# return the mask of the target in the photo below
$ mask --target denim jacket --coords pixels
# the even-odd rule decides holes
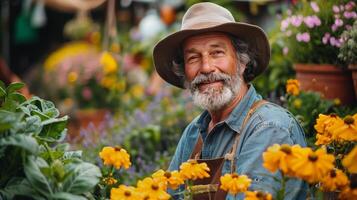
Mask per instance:
[[[188,160],[198,139],[198,134],[202,134],[203,144],[201,157],[202,159],[221,157],[231,150],[236,135],[241,134],[235,159],[236,163],[236,172],[239,174],[246,174],[252,181],[249,191],[255,190],[266,191],[274,195],[281,184],[272,178],[272,175],[278,178],[281,177],[279,173],[272,174],[262,166],[262,153],[270,146],[274,144],[298,144],[304,147],[306,146],[303,129],[292,115],[285,109],[277,105],[270,103],[264,105],[257,109],[252,116],[241,133],[239,133],[244,119],[253,103],[262,98],[250,84],[249,90],[238,105],[234,109],[227,119],[217,124],[208,135],[207,129],[210,118],[209,112],[205,111],[187,126],[182,135],[173,158],[169,166],[169,170],[178,170],[180,165],[184,162]],[[292,200],[295,199],[306,199],[307,186],[303,181],[292,179],[287,182],[286,191],[286,199]],[[222,169],[222,176],[226,173],[230,173],[230,162],[226,160]],[[239,195],[235,198],[231,195],[227,195],[227,199],[243,199],[243,195]],[[174,196],[175,199],[181,199],[181,196]],[[179,192],[170,191],[172,195]]]

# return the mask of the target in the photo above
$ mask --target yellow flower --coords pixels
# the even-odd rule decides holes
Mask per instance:
[[[107,52],[103,52],[101,57],[100,62],[102,64],[104,73],[106,74],[115,73],[117,71],[118,67],[118,66],[116,61],[111,54]]]
[[[302,100],[300,99],[295,99],[293,102],[294,107],[298,109],[301,108],[302,102]]]
[[[297,158],[291,161],[291,166],[290,166],[294,173],[296,177],[298,177],[310,183],[315,183],[321,180],[325,176],[334,168],[334,164],[333,164],[335,159],[333,155],[327,154],[325,149],[319,149],[314,152],[309,148],[302,148],[299,153]]]
[[[292,174],[290,167],[291,165],[291,161],[296,158],[296,152],[298,152],[297,149],[301,148],[300,146],[296,145],[292,146],[292,147],[286,144],[281,145],[281,146],[278,144],[274,144],[274,145],[268,148],[266,152],[263,153],[263,166],[271,172],[273,173],[277,170],[279,169],[286,174],[292,175],[290,174]]]
[[[343,124],[343,120],[341,118],[334,114],[327,115],[321,114],[319,114],[319,116],[316,121],[316,123],[314,126],[314,127],[317,132],[316,138],[317,137],[316,145],[323,145],[331,143],[334,140],[336,140],[336,137],[334,137],[332,132],[338,127],[342,125]]]
[[[91,52],[97,52],[97,48],[94,46],[86,42],[71,42],[64,45],[60,48],[58,49],[54,52],[49,55],[44,62],[44,66],[46,71],[50,71],[54,70],[57,66],[59,64],[64,61],[64,60],[81,54],[85,54]]]
[[[194,160],[191,159],[186,162],[182,163],[180,167],[180,173],[184,180],[190,179],[191,180],[202,179],[208,177],[210,177],[209,173],[208,173],[210,170],[207,165],[206,163],[199,163],[195,160]]]
[[[171,198],[169,194],[165,192],[164,188],[162,186],[158,181],[151,178],[146,178],[143,180],[138,181],[137,188],[138,191],[143,199],[154,200],[167,200]]]
[[[104,76],[101,81],[100,83],[104,88],[111,89],[113,87],[115,87],[117,81],[117,77],[115,76],[111,76],[112,75],[108,76]]]
[[[250,186],[251,180],[245,175],[239,175],[236,173],[232,173],[234,174],[225,174],[224,176],[220,177],[221,186],[219,187],[223,190],[226,191],[231,194],[234,195],[240,192],[244,192],[247,191],[248,187]]]
[[[321,180],[323,190],[326,191],[330,191],[341,190],[349,185],[349,181],[347,176],[341,170],[337,169],[332,169],[327,176],[323,177],[322,182]]]
[[[135,188],[130,186],[121,185],[117,188],[113,188],[111,189],[110,198],[112,200],[135,200],[139,199],[139,196]]]
[[[165,172],[164,170],[160,169],[152,175],[153,179],[158,180],[159,183],[163,185],[163,187],[166,191],[167,186],[167,184],[170,188],[175,190],[176,189],[180,186],[178,185],[184,184],[184,182],[179,172],[177,171],[176,170],[171,172],[167,171]]]
[[[357,199],[357,188],[350,188],[348,187],[344,189],[340,194],[338,198],[340,200],[353,200]]]
[[[337,127],[338,126],[334,126],[335,129],[331,130],[333,134],[333,138],[334,138],[337,140],[353,141],[357,141],[357,115],[356,113],[353,117],[349,115],[344,118],[343,121],[344,123]]]
[[[76,82],[78,78],[78,74],[75,72],[70,72],[67,77],[68,83],[71,84],[75,83]]]
[[[243,200],[272,200],[272,196],[271,194],[259,191],[249,191],[245,192],[245,199]]]
[[[295,96],[299,95],[300,91],[299,92],[300,82],[299,84],[298,80],[294,79],[289,79],[288,81],[287,79],[286,90],[287,93],[292,95]]]
[[[316,139],[315,145],[326,145],[331,143],[332,142],[332,138],[331,137],[320,134],[316,134],[317,141]]]
[[[351,173],[357,173],[357,146],[355,146],[351,152],[342,160],[342,165]]]
[[[339,98],[335,98],[333,101],[336,106],[342,105],[341,104],[341,100]]]
[[[114,147],[104,147],[100,153],[99,154],[102,159],[103,159],[104,163],[104,165],[112,165],[117,169],[118,169],[123,166],[124,168],[128,169],[131,164],[130,160],[130,156],[126,151],[125,149],[118,147],[112,148]]]
[[[101,36],[99,32],[97,31],[94,32],[90,34],[90,39],[89,37],[90,42],[94,44],[98,44],[100,42]]]
[[[138,84],[135,85],[131,87],[129,92],[131,95],[133,97],[137,99],[142,98],[144,94],[144,87]]]
[[[107,177],[103,179],[103,182],[108,185],[112,185],[118,182],[117,181],[115,178],[114,178],[110,176],[111,177]]]

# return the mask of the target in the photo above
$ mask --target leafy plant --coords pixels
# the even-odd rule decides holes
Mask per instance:
[[[91,189],[98,183],[101,176],[99,168],[92,164],[81,160],[81,151],[69,151],[69,145],[62,142],[66,135],[67,116],[60,117],[60,113],[55,107],[53,103],[34,96],[28,100],[16,91],[22,88],[25,85],[21,83],[13,83],[6,87],[1,81],[0,83],[0,185],[0,198],[5,199],[85,199],[91,198]]]
[[[357,21],[355,21],[351,30],[345,31],[344,32],[342,35],[345,39],[345,41],[342,45],[340,49],[340,53],[339,53],[338,57],[344,61],[349,64],[353,64],[357,63]]]

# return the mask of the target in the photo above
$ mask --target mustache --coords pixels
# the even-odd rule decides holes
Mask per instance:
[[[194,80],[190,83],[192,89],[194,89],[198,88],[199,85],[203,83],[206,83],[218,81],[223,81],[224,84],[226,84],[232,80],[232,77],[224,73],[223,73],[215,72],[217,73],[204,74],[200,74],[194,78]]]

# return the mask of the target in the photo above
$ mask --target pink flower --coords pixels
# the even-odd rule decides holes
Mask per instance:
[[[304,18],[304,22],[309,28],[313,28],[315,26],[319,26],[321,25],[321,21],[320,20],[316,15],[312,16],[308,16]]]
[[[330,33],[325,33],[322,39],[323,44],[327,44],[329,40],[330,36]]]
[[[339,7],[337,5],[333,5],[333,7],[332,8],[334,13],[339,13],[340,11]]]
[[[288,47],[284,47],[283,50],[283,55],[287,55],[289,51],[289,48]]]
[[[337,29],[338,28],[336,24],[333,24],[331,27],[331,28],[334,33]]]
[[[82,91],[82,95],[85,100],[90,100],[92,97],[92,90],[91,92],[90,88],[86,87],[84,87]]]
[[[292,31],[290,30],[289,30],[285,32],[285,34],[288,38],[289,37],[292,35]]]
[[[344,7],[345,6],[341,5],[340,5],[339,9],[340,7],[341,12],[344,11]]]
[[[307,32],[303,33],[298,33],[296,36],[297,41],[302,42],[309,42],[310,40],[310,34]]]
[[[303,21],[303,16],[301,15],[297,16],[291,16],[290,21],[293,26],[298,27],[300,26]]]
[[[343,14],[346,19],[355,18],[357,18],[357,15],[355,11],[351,12],[345,11],[344,14]]]
[[[335,20],[334,24],[338,27],[339,27],[343,26],[343,21],[340,19],[335,19]]]
[[[285,31],[287,27],[288,27],[290,23],[289,22],[289,18],[286,19],[281,21],[281,31]]]
[[[345,25],[345,29],[347,30],[351,30],[352,28],[352,26],[350,25]]]
[[[315,13],[319,12],[319,8],[316,2],[310,2],[310,4],[311,8],[315,11],[313,12],[317,12]]]
[[[330,41],[329,41],[332,47],[333,46],[340,47],[341,45],[341,44],[340,40],[335,38],[336,37],[330,37]]]

